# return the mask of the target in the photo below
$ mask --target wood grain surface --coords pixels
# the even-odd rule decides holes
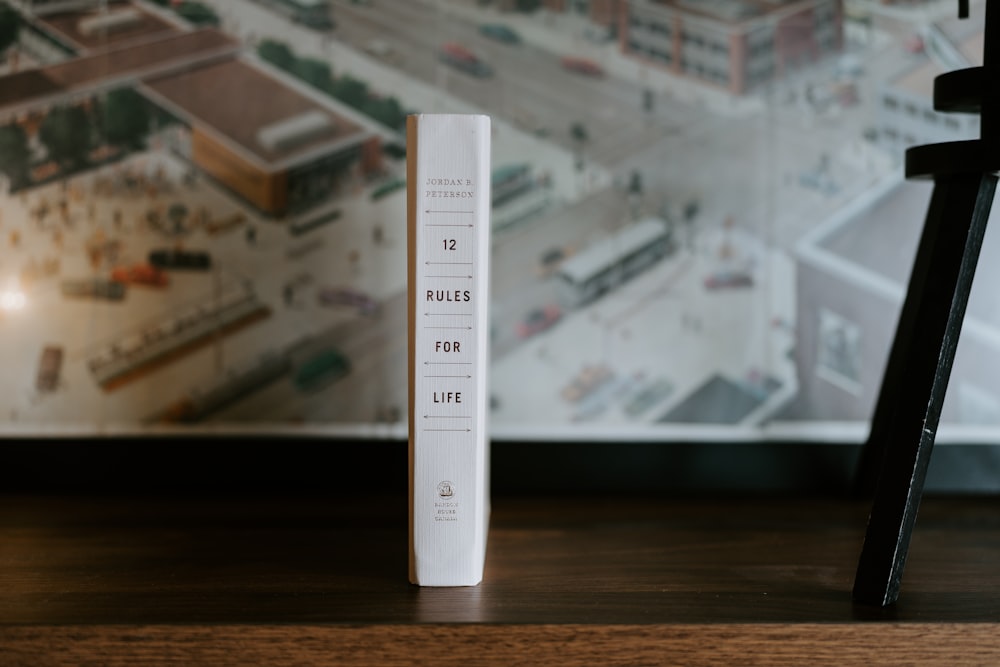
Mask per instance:
[[[114,667],[141,664],[186,665],[369,665],[383,667],[430,665],[465,667],[472,665],[521,665],[612,666],[673,665],[721,667],[786,665],[800,667],[955,665],[997,665],[1000,641],[995,624],[961,625],[921,623],[888,625],[803,624],[546,625],[497,626],[476,624],[342,627],[336,626],[95,626],[0,628],[0,656],[8,667],[47,665],[74,666],[92,664]]]
[[[186,664],[684,664],[689,665],[1000,664],[1000,498],[928,498],[922,507],[899,603],[886,610],[852,605],[850,592],[867,516],[865,503],[815,499],[733,500],[538,498],[495,500],[485,581],[475,588],[420,589],[407,583],[405,498],[253,498],[0,496],[0,665],[181,663]]]

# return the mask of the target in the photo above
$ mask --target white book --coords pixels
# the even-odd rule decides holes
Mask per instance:
[[[482,581],[489,516],[488,365],[488,321],[491,187],[490,153],[491,119],[482,115],[417,114],[407,118],[408,289],[410,518],[410,582],[424,586],[472,586]]]

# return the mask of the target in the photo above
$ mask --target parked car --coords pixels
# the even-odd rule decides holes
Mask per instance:
[[[337,286],[339,287],[320,287],[317,292],[317,299],[322,305],[356,307],[362,314],[371,315],[378,311],[378,303],[368,295],[354,288]]]
[[[913,34],[905,40],[903,45],[906,52],[913,54],[922,54],[925,50],[925,42],[922,36],[918,34]]]
[[[404,179],[400,178],[393,178],[377,186],[372,191],[370,197],[371,201],[377,201],[394,192],[405,187],[406,183]]]
[[[517,326],[517,333],[520,338],[524,339],[541,332],[553,326],[561,317],[561,311],[558,306],[551,304],[544,307],[535,309],[528,313],[524,319]]]
[[[566,256],[564,249],[560,247],[553,247],[543,253],[540,259],[542,266],[548,268],[559,264]]]
[[[341,209],[335,209],[321,214],[315,217],[295,220],[288,225],[288,231],[293,236],[300,236],[334,222],[340,218],[342,214]]]
[[[561,64],[564,69],[585,75],[595,77],[602,77],[605,73],[602,67],[589,59],[578,57],[566,56],[561,59]]]
[[[97,278],[89,278],[85,279],[66,279],[61,282],[61,291],[64,296],[76,298],[95,298],[119,301],[125,297],[126,285],[121,282]]]
[[[508,44],[518,44],[522,41],[519,33],[506,25],[493,23],[483,24],[479,26],[479,32],[483,35],[492,39]]]
[[[614,40],[614,33],[610,28],[592,25],[584,29],[583,36],[585,40],[598,44],[605,44],[613,40]]]
[[[672,393],[674,387],[672,383],[665,378],[659,378],[641,389],[632,397],[628,401],[625,405],[625,413],[634,417],[640,415],[665,399]]]
[[[564,247],[554,246],[542,253],[539,259],[540,272],[542,276],[549,276],[558,269],[562,262],[566,260],[570,253]]]
[[[834,70],[835,77],[840,78],[856,78],[864,75],[864,63],[862,59],[855,54],[843,54],[837,61]]]
[[[184,269],[205,270],[210,269],[212,264],[211,255],[204,251],[193,251],[178,249],[158,249],[150,252],[148,258],[151,265],[161,269]]]
[[[329,348],[312,356],[294,371],[293,382],[300,391],[308,391],[320,388],[350,373],[351,365],[347,357],[337,350]]]
[[[843,81],[831,85],[831,89],[834,95],[840,104],[845,107],[853,106],[859,102],[857,86],[853,81]]]
[[[148,263],[137,263],[129,266],[120,266],[113,269],[111,273],[111,280],[119,283],[144,285],[156,287],[166,287],[169,283],[169,276],[165,271]]]
[[[241,210],[219,218],[210,220],[205,223],[205,229],[210,235],[214,235],[234,229],[240,225],[244,224],[247,220],[246,215]]]
[[[457,43],[451,42],[442,45],[438,53],[439,60],[471,75],[482,78],[492,76],[493,68],[467,48]]]
[[[564,399],[570,402],[575,403],[590,395],[605,384],[612,381],[616,375],[606,366],[602,364],[597,366],[587,366],[562,390],[561,394]]]
[[[371,55],[388,62],[395,62],[399,59],[397,53],[390,43],[384,40],[376,38],[369,41],[364,45],[364,50]]]
[[[839,188],[827,171],[821,168],[817,167],[802,171],[799,175],[799,184],[804,187],[817,190],[823,194],[829,196],[835,195],[839,192]]]
[[[716,271],[705,278],[704,284],[706,288],[711,289],[751,287],[754,283],[752,273],[747,269],[741,268],[727,268]]]
[[[64,347],[57,345],[46,345],[42,351],[37,370],[36,381],[36,389],[40,392],[48,392],[55,391],[58,387],[60,379],[64,353]]]

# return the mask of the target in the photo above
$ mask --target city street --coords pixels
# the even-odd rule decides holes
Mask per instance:
[[[678,427],[693,395],[724,382],[749,398],[750,408],[716,423],[739,429],[757,428],[794,396],[795,246],[803,236],[862,192],[899,170],[898,156],[885,155],[864,136],[874,126],[878,88],[914,60],[898,43],[915,28],[897,17],[878,19],[869,36],[846,43],[844,52],[801,67],[742,98],[639,64],[620,53],[613,42],[600,43],[581,37],[579,17],[504,13],[463,0],[380,0],[375,4],[334,1],[335,30],[327,34],[293,23],[254,0],[207,0],[222,18],[222,28],[246,41],[246,59],[256,59],[254,46],[267,39],[286,43],[296,55],[328,62],[335,76],[355,76],[377,95],[393,95],[408,111],[488,113],[494,120],[493,167],[526,164],[547,189],[549,203],[542,211],[494,229],[491,290],[493,425],[500,436],[626,426],[662,434]],[[54,227],[30,222],[33,208],[65,197],[58,184],[36,188],[4,209],[3,242],[16,230],[18,263],[62,254],[60,277],[86,276],[113,265],[88,266],[80,248],[94,236],[116,239],[121,261],[134,261],[170,242],[211,251],[216,267],[210,272],[181,275],[162,293],[131,289],[126,304],[64,301],[56,280],[43,281],[29,291],[30,308],[47,319],[1,315],[6,336],[65,345],[67,357],[61,391],[42,396],[30,390],[38,356],[5,348],[3,361],[27,386],[0,405],[11,429],[47,422],[54,429],[125,430],[268,353],[287,356],[294,374],[316,350],[335,349],[351,362],[346,376],[306,392],[285,374],[208,416],[202,425],[225,432],[261,422],[308,432],[355,432],[396,437],[405,432],[405,190],[372,201],[377,182],[354,182],[324,208],[339,211],[335,222],[297,238],[284,223],[264,217],[209,178],[184,179],[187,166],[161,145],[121,163],[116,172],[97,170],[70,180],[66,189],[89,193],[68,207],[76,225],[55,241]],[[86,365],[100,349],[229,290],[244,290],[266,306],[269,314],[111,392],[96,387]],[[564,260],[647,217],[660,218],[671,231],[671,252],[652,267],[590,303],[576,308],[560,302],[554,270]],[[146,223],[150,210],[181,202],[205,219],[240,214],[241,225],[218,235],[199,228],[177,240],[156,232]],[[100,183],[125,169],[155,175],[158,166],[166,175],[162,191],[154,195],[97,195]],[[475,76],[440,61],[440,48],[450,42],[462,44],[492,68],[491,76]],[[330,287],[356,290],[380,305],[377,314],[320,303],[319,292]],[[829,93],[845,82],[837,64],[848,54],[865,65],[848,76],[858,99],[846,102]],[[503,22],[523,35],[521,44],[506,44],[478,33],[480,23]],[[583,56],[602,66],[602,77],[568,71],[559,60],[565,55]],[[541,332],[527,331],[521,326],[536,310],[559,313]],[[405,175],[402,160],[389,160],[385,181]],[[734,265],[746,274],[742,283],[725,283]]]

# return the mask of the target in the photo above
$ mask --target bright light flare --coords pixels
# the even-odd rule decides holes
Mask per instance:
[[[0,310],[9,311],[16,311],[21,310],[26,306],[27,300],[26,295],[20,289],[8,289],[0,292]]]

